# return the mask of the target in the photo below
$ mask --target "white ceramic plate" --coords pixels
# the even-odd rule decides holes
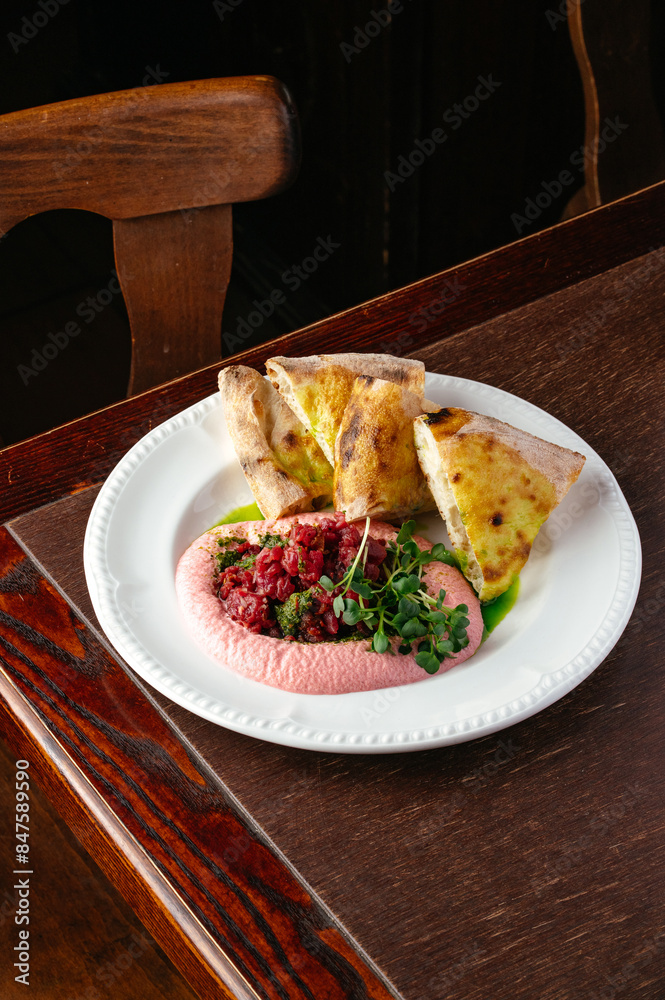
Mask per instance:
[[[331,696],[298,695],[258,684],[216,664],[193,643],[180,616],[173,583],[177,560],[190,542],[233,509],[253,501],[228,436],[218,394],[207,398],[152,430],[127,453],[106,481],[91,512],[84,545],[85,572],[96,615],[113,646],[140,676],[173,701],[218,724],[271,742],[323,751],[375,753],[422,749],[460,742],[500,730],[538,712],[573,689],[602,662],[625,629],[637,596],[642,565],[638,531],[625,500],[609,468],[578,435],[539,408],[491,386],[447,376],[427,375],[426,394],[433,401],[485,413],[583,454],[588,458],[580,478],[540,532],[523,573],[518,603],[472,659],[444,674],[393,689]],[[435,515],[428,515],[430,540],[447,540],[442,521]]]

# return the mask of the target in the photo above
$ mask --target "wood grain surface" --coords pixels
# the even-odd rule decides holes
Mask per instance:
[[[176,799],[189,792],[193,767],[212,771],[408,1000],[487,1000],[576,1000],[617,995],[626,1000],[652,1000],[665,994],[664,798],[665,707],[660,674],[663,646],[665,534],[658,502],[665,492],[662,393],[665,376],[665,253],[654,252],[420,349],[408,350],[432,371],[444,371],[496,385],[547,409],[582,435],[613,469],[637,520],[644,551],[643,583],[635,613],[619,644],[588,680],[555,705],[502,733],[452,747],[420,753],[383,756],[326,755],[270,745],[221,729],[154,695],[176,729],[166,742],[160,729],[142,731],[179,762],[178,731],[191,749],[191,761],[168,772],[177,791],[163,790],[160,798],[186,828],[196,811],[177,810]],[[95,489],[18,518],[10,529],[95,625],[81,566],[81,541]],[[80,716],[79,701],[102,697],[72,677],[66,715]],[[94,718],[86,727],[91,751],[110,742]],[[47,681],[31,674],[31,697],[42,709]],[[131,778],[139,765],[131,745],[123,740],[122,759]],[[67,718],[48,711],[49,724],[58,732],[67,727]],[[111,700],[128,697],[112,670]],[[93,644],[94,629],[80,629],[79,636]],[[44,635],[54,631],[47,618],[39,627]],[[197,844],[203,833],[191,829],[191,841]]]
[[[29,802],[30,852],[38,881],[33,880],[35,910],[31,925],[21,924],[21,929],[30,931],[31,966],[29,987],[15,979],[18,970],[7,959],[18,942],[18,929],[14,921],[19,896],[11,883],[4,889],[0,903],[0,947],[4,958],[0,964],[0,991],[4,1000],[20,1000],[27,995],[33,1000],[134,1000],[139,993],[144,1000],[196,1000],[196,996],[180,977],[154,940],[81,846],[33,780],[29,782]],[[0,740],[0,800],[5,808],[16,799],[16,758]],[[4,874],[16,870],[14,828],[10,820],[0,841],[0,864]]]
[[[0,729],[19,759],[28,759],[36,776],[82,844],[91,852],[194,988],[204,997],[311,1000],[316,996],[385,1000],[394,995],[340,927],[249,820],[240,814],[222,783],[179,737],[162,714],[71,609],[50,582],[40,575],[5,528],[0,529]]]
[[[221,360],[221,319],[231,272],[233,245],[231,205],[214,205],[189,213],[169,212],[138,218],[113,220],[114,248],[117,272],[129,317],[132,341],[131,368],[127,395],[133,395],[192,370]]]
[[[297,355],[348,350],[374,350],[395,354],[415,354],[424,347],[621,264],[665,243],[665,182],[644,191],[454,268],[233,357],[233,362],[260,367],[271,354]],[[0,482],[5,485],[0,498],[0,523],[35,507],[104,480],[120,458],[146,432],[190,404],[217,390],[217,366],[213,366],[115,405],[34,438],[0,450]]]
[[[0,117],[0,186],[4,194],[0,214],[0,228],[3,232],[30,215],[58,208],[73,208],[96,212],[114,220],[268,197],[292,181],[299,165],[299,136],[294,106],[284,86],[271,77],[249,76],[152,85],[72,100],[14,112]]]

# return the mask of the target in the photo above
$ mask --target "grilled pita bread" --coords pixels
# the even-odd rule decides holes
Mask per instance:
[[[218,380],[229,433],[248,484],[264,517],[277,518],[322,507],[330,501],[332,493],[332,467],[314,439],[269,382],[253,369],[242,366],[232,366],[221,370]]]
[[[526,563],[537,532],[579,476],[585,461],[584,456],[540,439],[500,421],[461,409],[449,407],[417,418],[413,425],[419,459],[452,541],[461,556],[463,570],[483,601],[491,600],[505,591]]]
[[[415,445],[413,423],[415,417],[436,407],[396,383],[368,376],[361,376],[355,379],[335,443],[334,490],[333,494],[335,510],[345,512],[347,520],[352,521],[367,516],[392,520],[401,520],[412,514],[436,509],[436,505],[418,461]]]
[[[329,461],[334,464],[334,449],[335,441],[356,376],[367,375],[395,383],[423,398],[424,390],[425,368],[422,362],[379,354],[336,354],[298,358],[274,357],[265,362],[268,376],[297,416],[314,436]]]

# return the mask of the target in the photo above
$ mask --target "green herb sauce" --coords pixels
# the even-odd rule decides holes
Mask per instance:
[[[502,594],[493,600],[481,605],[481,610],[485,628],[485,633],[490,634],[509,612],[513,607],[516,602],[519,592],[519,577],[515,577],[509,588]]]
[[[303,592],[294,592],[284,603],[275,605],[275,615],[279,626],[284,636],[298,637],[302,615],[312,606],[313,600],[311,588]]]
[[[215,523],[212,527],[216,527],[222,525],[248,521],[265,520],[257,504],[255,502],[245,506],[238,507],[231,511],[221,519]]]
[[[240,557],[238,553],[232,550],[227,550],[216,554],[215,559],[215,568],[217,573],[219,573],[233,565],[237,564]]]
[[[271,549],[277,546],[284,547],[286,543],[286,537],[275,533],[268,533],[259,536],[258,542],[262,547]]]

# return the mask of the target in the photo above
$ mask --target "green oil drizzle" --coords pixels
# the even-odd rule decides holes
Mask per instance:
[[[256,502],[253,503],[235,508],[214,524],[212,527],[216,527],[220,525],[244,522],[248,521],[265,520]]]
[[[519,577],[515,577],[509,588],[503,593],[493,600],[481,605],[481,610],[485,628],[485,635],[490,634],[509,612],[515,604],[519,593]]]

